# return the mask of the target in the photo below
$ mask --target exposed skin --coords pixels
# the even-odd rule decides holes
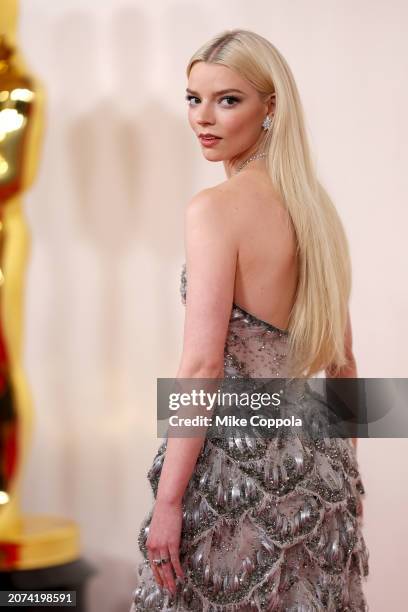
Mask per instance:
[[[198,140],[205,160],[224,163],[227,180],[217,186],[203,190],[194,196],[185,209],[185,236],[188,282],[182,354],[176,378],[218,378],[223,376],[224,345],[233,301],[263,320],[285,329],[296,289],[297,267],[295,255],[296,241],[284,206],[274,190],[262,158],[250,162],[236,175],[239,165],[262,147],[265,136],[262,123],[267,114],[272,116],[275,108],[275,99],[273,94],[263,101],[253,86],[234,71],[224,66],[199,62],[193,65],[188,82],[188,119],[194,134],[211,133],[221,138],[214,147],[207,148]],[[182,521],[182,498],[192,474],[205,437],[177,438],[169,437],[147,542],[149,557],[157,583],[175,593],[175,575],[184,578],[179,558],[179,549]],[[357,373],[352,348],[351,324],[349,316],[345,339],[347,353],[351,360],[351,367],[343,370],[338,376],[356,377]],[[157,568],[151,560],[170,556],[171,562]],[[221,95],[216,92],[230,88],[239,89],[244,93],[229,92]]]
[[[275,107],[275,95],[271,93],[264,102],[254,87],[234,71],[225,66],[198,62],[192,68],[187,89],[187,96],[190,95],[188,120],[192,129],[197,136],[201,133],[210,133],[222,138],[215,147],[209,148],[202,147],[202,153],[209,162],[222,161],[228,178],[237,170],[239,164],[261,149],[262,142],[265,138],[266,134],[261,125],[267,114],[272,117]],[[252,169],[257,165],[261,168],[265,167],[263,160],[251,162]],[[217,95],[217,92],[231,88],[240,90]]]

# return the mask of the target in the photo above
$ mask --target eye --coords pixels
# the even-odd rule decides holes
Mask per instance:
[[[196,100],[199,99],[194,96],[190,95],[186,95],[185,98],[190,104],[190,101],[194,99]],[[194,105],[188,104],[191,106],[195,106],[195,103]]]
[[[222,98],[221,101],[224,100],[229,100],[233,102],[233,104],[227,104],[227,106],[233,106],[234,104],[239,102],[239,99],[233,96],[226,96]]]
[[[234,96],[225,96],[219,101],[228,100],[232,103],[229,103],[225,106],[229,107],[233,106],[237,103],[239,103],[239,99]],[[200,99],[195,96],[191,95],[186,95],[185,98],[188,102],[190,106],[196,106],[196,104],[191,104],[189,103],[193,100],[198,100]]]

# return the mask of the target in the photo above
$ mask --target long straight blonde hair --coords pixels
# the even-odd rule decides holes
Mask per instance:
[[[265,38],[251,31],[243,29],[225,30],[199,48],[187,64],[187,78],[194,63],[200,61],[224,65],[236,71],[254,87],[263,99],[275,92],[276,103],[272,126],[268,133],[265,146],[268,174],[286,206],[296,234],[299,272],[296,296],[289,318],[288,355],[294,377],[310,376],[329,367],[332,376],[338,375],[340,369],[348,364],[348,355],[345,345],[345,333],[349,300],[351,289],[351,268],[348,244],[344,229],[335,207],[326,191],[317,179],[306,133],[303,108],[295,81],[287,62],[275,46]]]

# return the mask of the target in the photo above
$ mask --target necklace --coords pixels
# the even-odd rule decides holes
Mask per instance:
[[[239,166],[235,174],[241,171],[249,162],[259,158],[266,157],[267,154],[265,153],[259,153],[250,157]]]

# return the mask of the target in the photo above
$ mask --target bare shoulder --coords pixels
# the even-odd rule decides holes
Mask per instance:
[[[192,197],[188,203],[185,211],[186,231],[197,231],[204,226],[215,233],[223,233],[226,241],[230,237],[232,241],[236,237],[234,221],[234,200],[232,197],[232,192],[226,184],[226,182],[212,187],[203,189]]]
[[[229,201],[228,191],[224,186],[224,182],[219,185],[203,189],[193,196],[189,202],[186,209],[186,214],[190,215],[196,213],[197,215],[202,214],[220,214],[224,213]]]
[[[248,200],[247,196],[257,190],[260,191],[260,186],[253,179],[246,176],[236,175],[212,187],[203,189],[192,197],[187,207],[186,213],[190,214],[194,213],[198,214],[213,214],[220,218],[227,216],[231,222],[234,215],[236,216]]]
[[[266,172],[254,172],[252,173],[239,173],[214,188],[224,202],[224,207],[229,217],[230,222],[246,234],[250,226],[266,223],[269,227],[277,229],[287,224],[288,218],[288,211],[270,177]]]
[[[258,225],[267,224],[269,231],[276,231],[280,233],[282,228],[287,222],[287,211],[268,176],[261,173],[237,174],[215,186],[201,190],[189,202],[186,209],[187,222],[190,227],[204,223],[221,230],[225,233],[225,238],[231,237],[236,241],[242,242],[242,236],[248,236],[251,232],[251,227],[255,232]]]

